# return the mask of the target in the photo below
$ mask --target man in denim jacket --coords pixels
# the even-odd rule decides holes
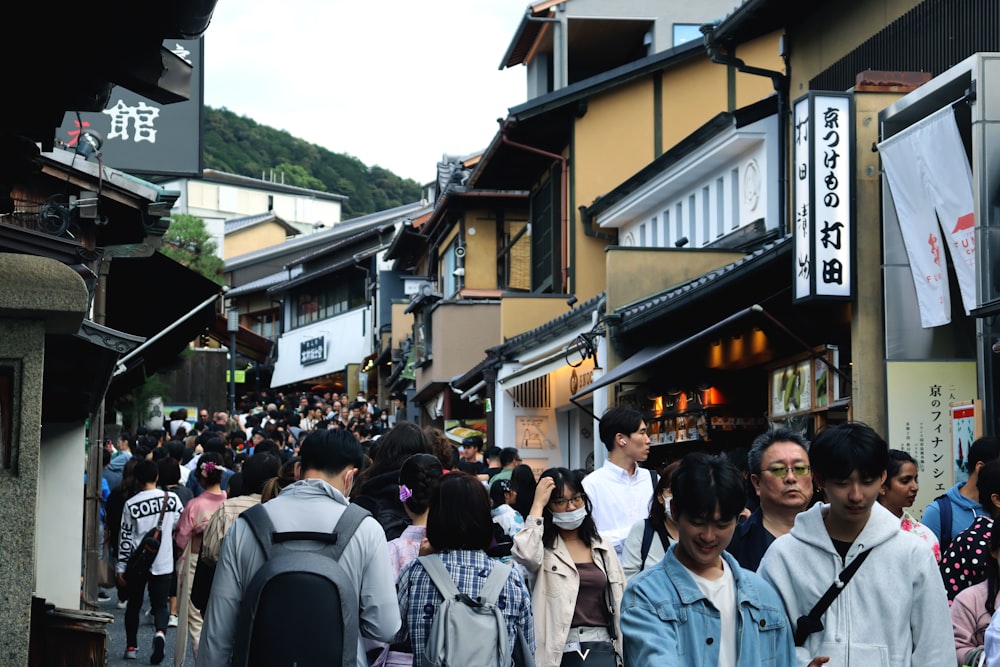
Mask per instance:
[[[678,541],[671,546],[663,560],[633,577],[626,587],[620,610],[625,664],[634,666],[749,667],[794,665],[795,654],[792,630],[776,591],[755,573],[742,569],[726,549],[736,526],[736,519],[745,505],[745,486],[739,471],[725,457],[696,453],[688,455],[673,475],[671,510],[678,523]]]

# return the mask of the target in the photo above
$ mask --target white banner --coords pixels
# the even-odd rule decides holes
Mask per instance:
[[[950,105],[938,111],[909,128],[879,144],[879,151],[894,203],[915,284],[922,325],[925,329],[951,322],[951,310],[947,271],[942,255],[942,245],[947,245],[957,277],[966,315],[976,305],[974,218],[971,168]]]

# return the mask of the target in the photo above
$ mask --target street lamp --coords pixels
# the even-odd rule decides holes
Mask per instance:
[[[230,302],[227,314],[227,330],[230,334],[229,349],[229,410],[230,416],[235,416],[235,389],[236,349],[236,337],[239,327],[239,315],[234,303]]]

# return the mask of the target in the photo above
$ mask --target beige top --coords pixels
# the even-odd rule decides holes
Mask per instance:
[[[203,534],[200,555],[200,559],[205,561],[209,564],[216,563],[220,552],[223,538],[241,513],[253,506],[260,504],[261,500],[261,494],[249,494],[226,499],[212,516]]]

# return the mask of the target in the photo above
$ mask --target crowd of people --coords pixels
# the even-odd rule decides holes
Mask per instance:
[[[266,406],[239,416],[201,411],[193,428],[184,414],[174,414],[163,430],[124,435],[107,452],[105,469],[107,543],[117,563],[118,605],[126,607],[126,659],[139,657],[139,612],[148,599],[153,626],[149,663],[162,662],[168,629],[176,626],[175,655],[183,655],[190,640],[198,666],[230,665],[239,643],[241,609],[248,586],[268,556],[241,513],[259,506],[278,532],[331,533],[351,505],[367,510],[338,559],[357,597],[357,665],[424,665],[435,618],[445,602],[427,558],[433,554],[462,595],[473,601],[487,594],[491,571],[496,570],[505,650],[527,650],[533,664],[546,667],[677,665],[734,667],[776,665],[1000,666],[1000,616],[993,622],[1000,586],[1000,537],[991,532],[1000,508],[1000,440],[982,437],[969,448],[969,476],[926,510],[921,523],[909,513],[919,489],[917,462],[862,423],[830,425],[809,440],[783,427],[762,434],[745,450],[721,456],[695,452],[656,471],[643,466],[651,450],[642,413],[625,407],[610,408],[600,419],[600,438],[609,453],[604,464],[592,472],[556,467],[536,472],[522,462],[517,448],[454,446],[441,430],[406,422],[390,423],[363,401],[304,396],[296,409]],[[159,520],[172,540],[162,548],[147,576],[126,580],[125,564],[144,533]],[[212,573],[207,588],[199,580],[203,567]]]

